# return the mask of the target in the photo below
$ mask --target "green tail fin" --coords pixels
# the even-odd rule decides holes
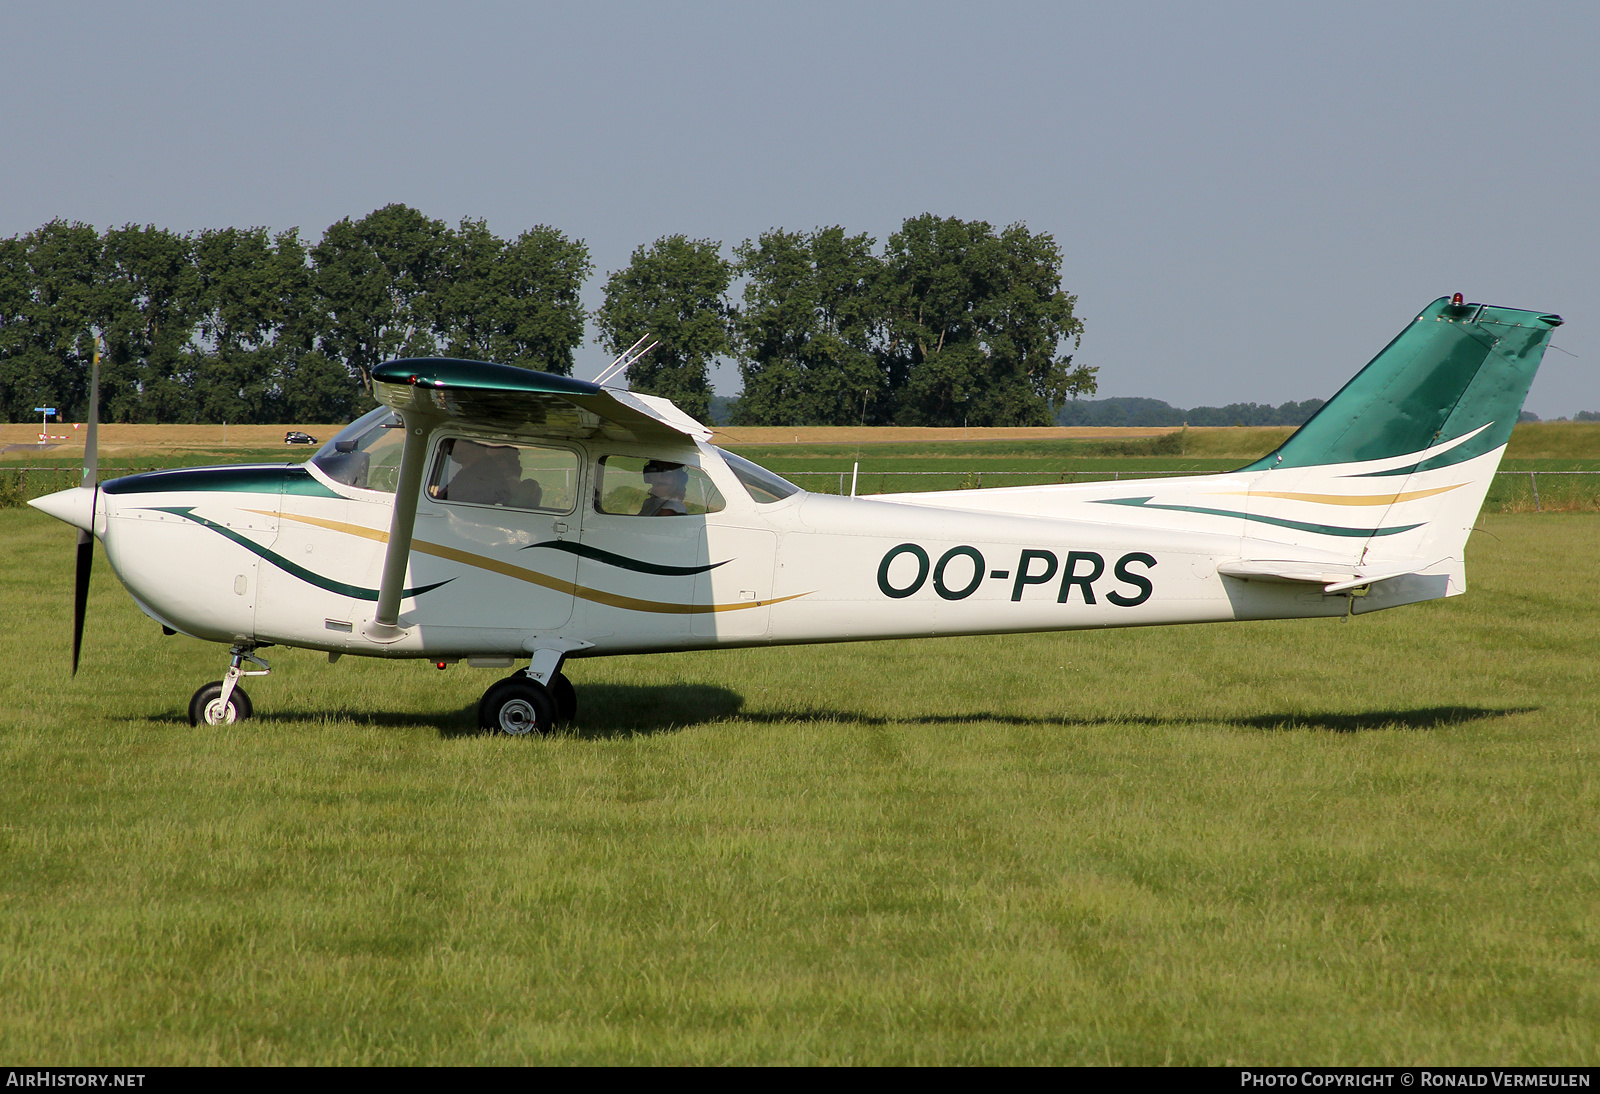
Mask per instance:
[[[1242,470],[1261,470],[1387,460],[1435,447],[1479,430],[1469,441],[1429,459],[1378,473],[1396,475],[1461,462],[1507,443],[1552,331],[1563,322],[1558,315],[1456,302],[1444,297],[1434,302],[1277,450]]]

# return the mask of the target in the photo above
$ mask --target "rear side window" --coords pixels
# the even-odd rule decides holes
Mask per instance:
[[[595,495],[595,508],[601,513],[635,516],[680,516],[714,513],[725,509],[725,501],[716,487],[700,468],[688,464],[630,456],[606,456],[599,461]]]
[[[571,512],[575,508],[580,461],[574,451],[553,447],[447,438],[440,443],[426,489],[435,500],[559,513]]]

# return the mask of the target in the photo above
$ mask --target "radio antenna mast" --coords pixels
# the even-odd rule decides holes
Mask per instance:
[[[616,358],[612,363],[594,382],[601,385],[605,384],[607,380],[619,375],[659,345],[659,341],[653,341],[641,351],[640,347],[651,335],[645,334],[627,350]]]

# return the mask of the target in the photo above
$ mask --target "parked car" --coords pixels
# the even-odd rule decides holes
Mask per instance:
[[[285,440],[285,444],[314,444],[318,443],[317,438],[306,433],[298,431],[290,431],[286,433]]]

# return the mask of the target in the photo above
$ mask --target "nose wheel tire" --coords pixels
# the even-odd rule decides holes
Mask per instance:
[[[253,717],[253,705],[242,687],[235,686],[226,706],[221,701],[223,681],[214,681],[199,688],[192,697],[189,706],[189,718],[192,726],[203,724],[214,726],[233,724]]]
[[[557,715],[555,702],[544,687],[524,676],[514,676],[492,685],[480,701],[478,712],[479,725],[484,730],[516,736],[547,733],[554,726]]]

